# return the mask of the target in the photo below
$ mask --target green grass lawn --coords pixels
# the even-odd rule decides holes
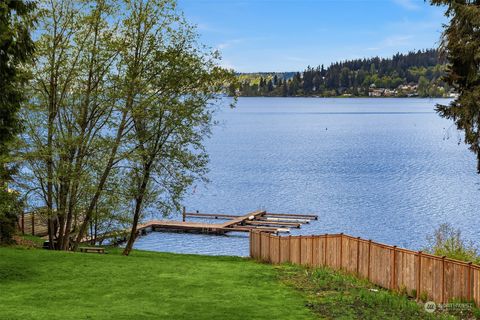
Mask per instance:
[[[0,319],[205,319],[314,319],[314,313],[306,307],[302,294],[279,281],[275,269],[270,266],[235,257],[215,257],[134,251],[129,257],[122,257],[116,249],[105,255],[57,252],[38,249],[0,248]]]
[[[428,319],[456,319],[442,314],[427,314],[420,305],[404,296],[380,289],[367,282],[348,275],[322,268],[313,270],[291,265],[272,266],[234,257],[216,257],[135,251],[128,257],[122,257],[119,249],[109,249],[106,255],[62,252],[16,247],[0,247],[0,319],[213,319]],[[472,313],[461,315],[457,319],[471,319]]]

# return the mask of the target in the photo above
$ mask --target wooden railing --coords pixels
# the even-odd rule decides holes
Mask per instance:
[[[250,257],[256,260],[275,264],[288,262],[290,263],[315,267],[324,266],[348,272],[367,279],[380,287],[403,292],[418,299],[422,298],[440,303],[444,303],[454,300],[473,302],[480,307],[480,266],[455,260],[400,248],[342,234],[331,234],[308,236],[277,236],[253,230],[250,234]]]

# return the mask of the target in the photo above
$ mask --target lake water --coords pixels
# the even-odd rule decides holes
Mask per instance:
[[[448,103],[448,100],[420,99],[366,99],[282,98],[240,98],[236,109],[223,108],[216,116],[220,124],[206,143],[211,159],[210,184],[195,186],[185,200],[186,210],[213,213],[243,214],[259,209],[265,209],[269,212],[312,213],[319,215],[319,220],[304,226],[300,230],[292,229],[292,234],[304,234],[345,233],[389,244],[419,250],[426,244],[426,236],[443,222],[449,222],[462,230],[465,237],[480,244],[479,230],[480,220],[480,176],[476,174],[475,157],[461,141],[462,136],[449,121],[441,118],[434,111],[435,103]],[[134,246],[139,249],[188,253],[235,255],[248,256],[248,237],[243,234],[220,236],[166,233],[155,232],[139,239]]]

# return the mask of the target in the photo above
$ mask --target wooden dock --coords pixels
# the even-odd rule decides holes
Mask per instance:
[[[289,232],[291,228],[300,228],[302,224],[308,223],[312,220],[317,220],[319,216],[313,215],[282,214],[270,213],[263,210],[254,211],[244,215],[216,214],[209,214],[196,212],[194,213],[187,213],[184,209],[183,216],[183,221],[163,220],[153,220],[139,226],[137,230],[140,234],[152,231],[171,231],[215,234],[224,234],[228,232],[249,232],[252,230],[259,230],[275,234]],[[186,221],[186,217],[204,219],[224,219],[229,221],[222,223],[208,223],[202,222]]]
[[[303,225],[319,218],[315,215],[275,213],[270,213],[264,210],[259,210],[248,213],[244,215],[224,214],[211,214],[195,212],[186,212],[184,208],[182,216],[182,221],[170,220],[151,220],[137,226],[137,235],[144,235],[150,232],[157,231],[218,234],[224,234],[230,232],[248,232],[255,230],[275,234],[290,232],[290,228],[299,228]],[[18,227],[23,233],[46,237],[47,233],[47,223],[41,215],[33,214],[23,214],[19,219]],[[103,234],[97,235],[96,242],[111,239],[115,243],[121,243],[127,239],[130,229],[116,230]],[[186,221],[187,217],[195,219],[211,219],[215,220],[219,219],[227,221],[216,223],[211,223],[196,221]],[[92,242],[91,235],[86,235],[81,242]]]

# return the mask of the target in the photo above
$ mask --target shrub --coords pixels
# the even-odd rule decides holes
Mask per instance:
[[[473,242],[468,242],[462,238],[460,229],[455,229],[450,223],[442,223],[435,231],[433,235],[427,237],[428,246],[424,251],[435,255],[442,256],[458,260],[470,262],[480,263],[480,259],[478,249]]]
[[[8,190],[0,189],[0,244],[10,244],[14,242],[13,237],[16,229],[17,217],[23,208],[21,201],[19,201],[15,192],[11,192]]]

